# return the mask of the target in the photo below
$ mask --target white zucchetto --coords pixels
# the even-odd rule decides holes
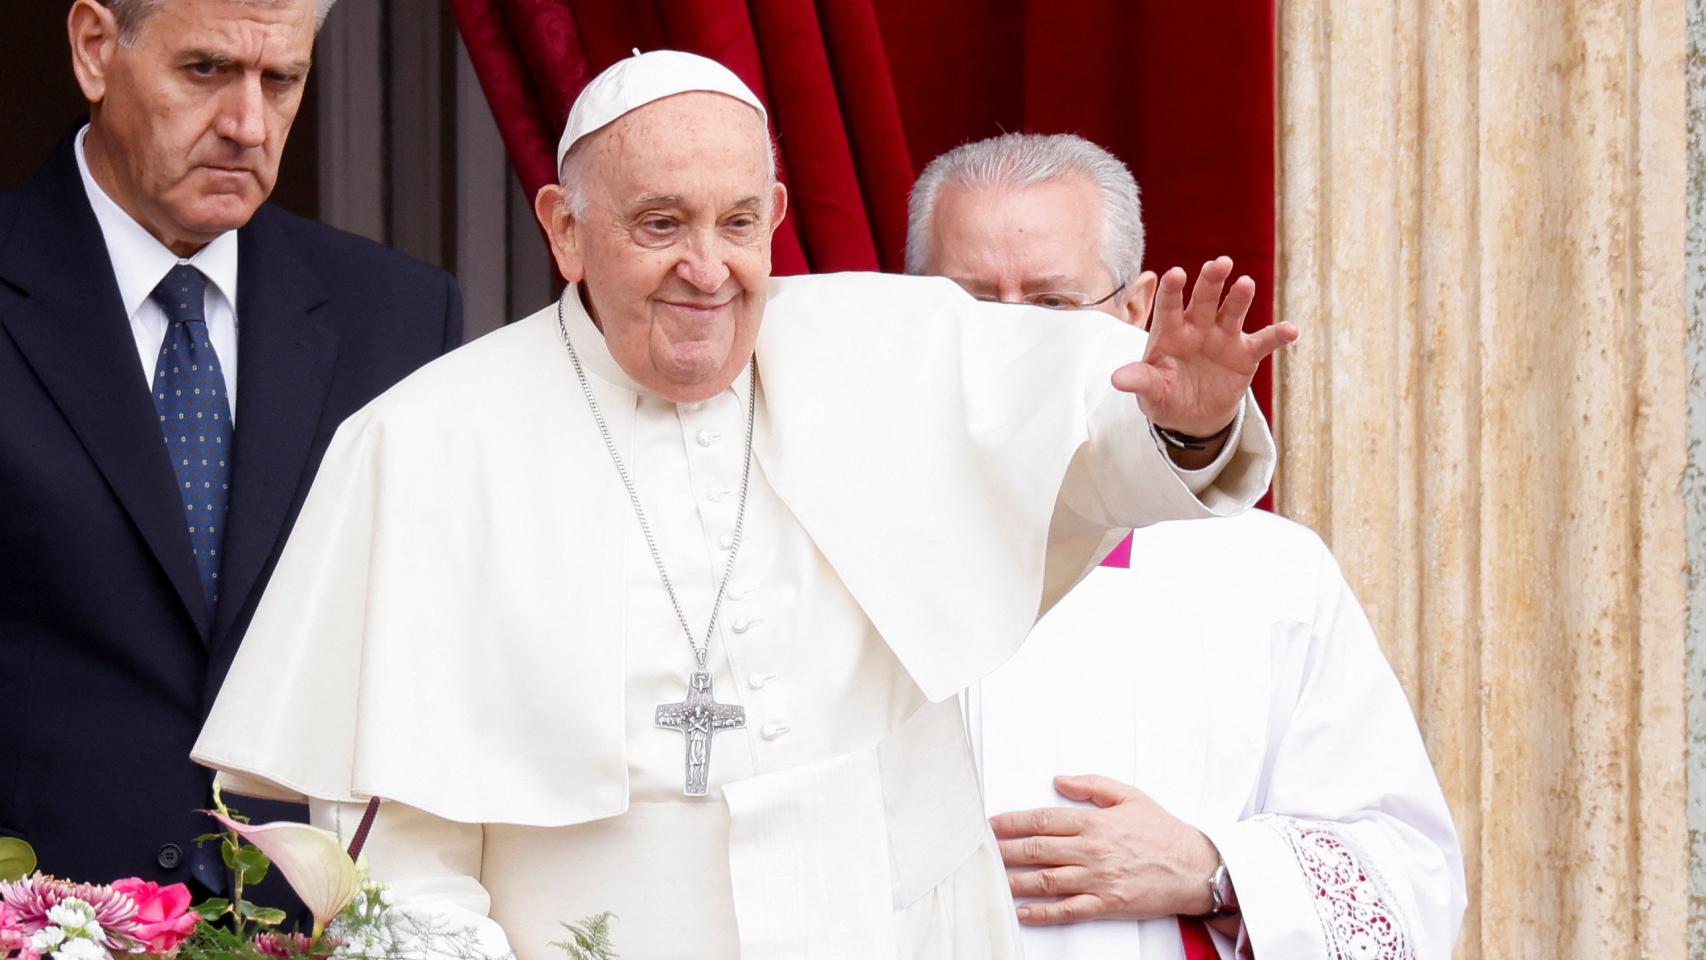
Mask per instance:
[[[556,154],[559,171],[565,157],[576,142],[638,108],[666,97],[688,92],[714,92],[730,96],[754,108],[767,124],[767,112],[757,97],[735,73],[718,62],[699,55],[673,50],[659,50],[633,55],[609,67],[588,83],[577,98],[569,114]]]

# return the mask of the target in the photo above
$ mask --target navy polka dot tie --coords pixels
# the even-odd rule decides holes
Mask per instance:
[[[209,337],[204,308],[206,279],[195,267],[179,263],[154,290],[150,297],[162,307],[170,324],[162,346],[153,383],[153,398],[174,472],[211,622],[218,598],[220,552],[229,498],[233,428],[221,367]]]

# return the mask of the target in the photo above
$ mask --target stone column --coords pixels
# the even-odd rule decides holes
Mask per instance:
[[[1689,957],[1693,960],[1706,960],[1706,0],[1688,0],[1688,78],[1687,293],[1688,327],[1686,352],[1689,369],[1688,459],[1683,486],[1688,547],[1688,783],[1688,823],[1690,842],[1690,876]]]
[[[1686,453],[1684,261],[1686,0],[1558,0],[1485,4],[1477,0],[1283,0],[1279,4],[1279,315],[1304,331],[1276,368],[1276,422],[1282,441],[1278,509],[1319,530],[1338,554],[1411,697],[1462,835],[1472,897],[1458,957],[1683,957],[1689,912],[1685,772],[1685,538],[1681,482]]]

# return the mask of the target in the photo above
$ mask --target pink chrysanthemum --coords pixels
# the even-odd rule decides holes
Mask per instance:
[[[14,921],[27,934],[32,934],[49,925],[48,911],[65,901],[75,899],[89,904],[104,934],[102,945],[110,950],[128,952],[136,945],[132,935],[137,906],[130,897],[104,885],[70,883],[39,872],[15,882],[0,882],[0,900],[10,912]]]
[[[8,905],[0,900],[0,957],[7,957],[23,952],[28,941],[28,935]]]

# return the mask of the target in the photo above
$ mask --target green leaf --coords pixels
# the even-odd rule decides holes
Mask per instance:
[[[617,915],[607,911],[600,914],[586,918],[578,923],[559,923],[571,936],[571,940],[554,942],[548,945],[566,953],[571,960],[618,960],[610,928]]]
[[[271,860],[256,847],[241,842],[233,843],[227,838],[221,849],[221,858],[225,865],[234,872],[239,873],[244,884],[257,884],[266,876]]]
[[[257,848],[249,845],[243,845],[237,849],[233,857],[232,869],[240,871],[243,883],[247,885],[258,884],[264,879],[272,863],[267,855]]]
[[[286,912],[281,909],[260,907],[246,901],[239,901],[237,908],[240,915],[247,919],[263,925],[273,926],[284,922],[287,918]]]
[[[14,881],[27,876],[34,872],[37,866],[37,859],[33,848],[24,840],[14,837],[0,837],[0,881]]]
[[[197,836],[193,841],[199,845],[211,842],[221,842],[227,840],[227,835],[223,833],[208,833]]]
[[[223,898],[211,898],[194,906],[195,911],[205,920],[213,921],[229,912],[231,907],[230,901]]]

